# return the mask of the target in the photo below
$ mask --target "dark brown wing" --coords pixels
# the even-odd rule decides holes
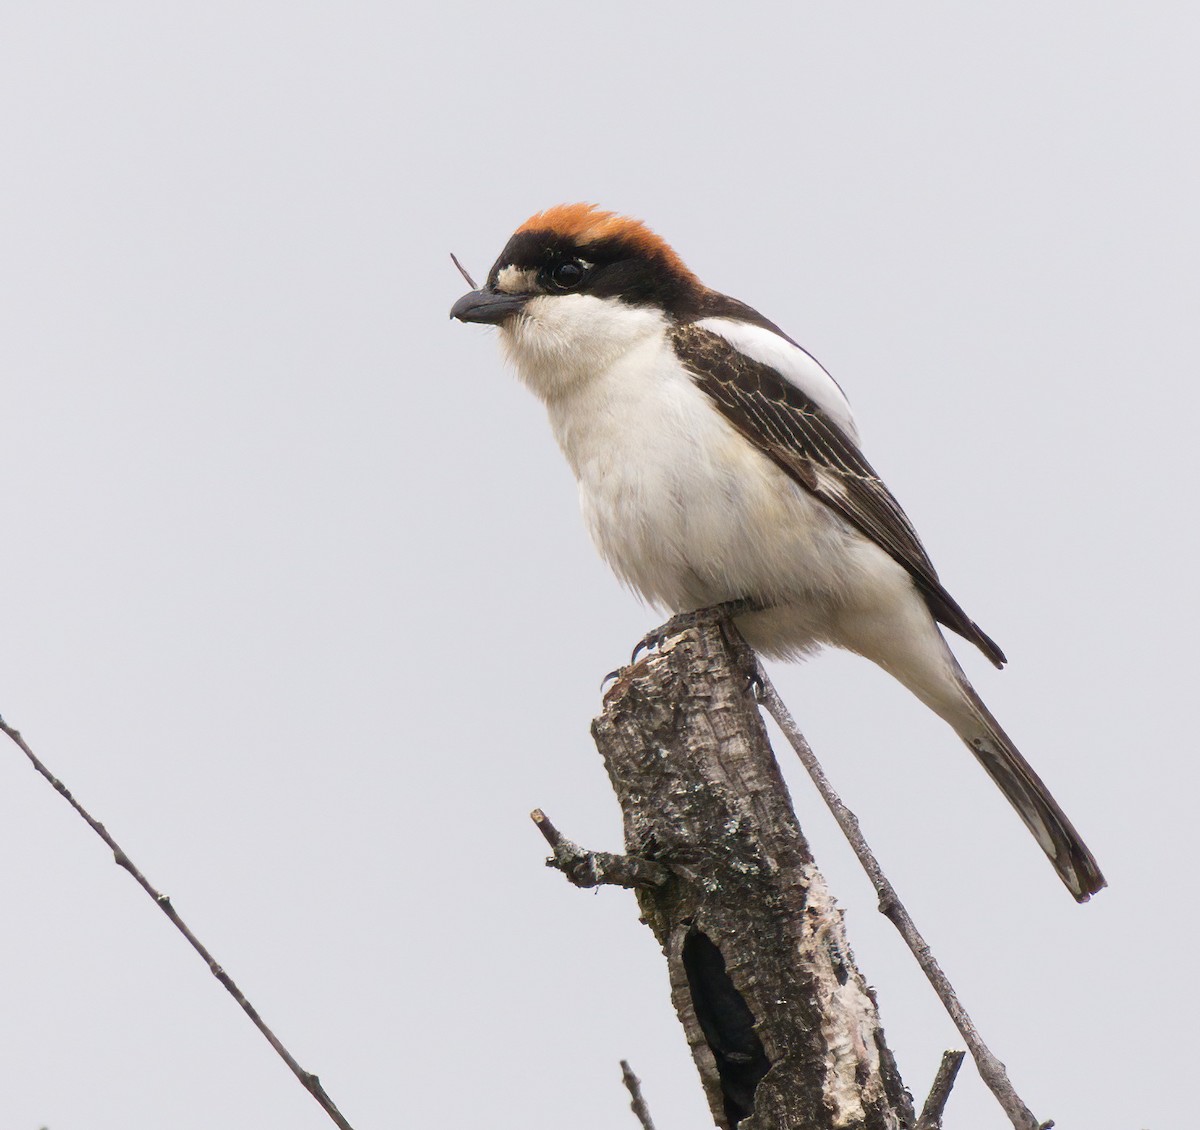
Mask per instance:
[[[731,424],[790,476],[895,559],[911,575],[935,619],[978,646],[997,667],[1006,662],[1002,651],[967,615],[943,587],[917,533],[893,496],[846,433],[804,392],[769,365],[752,360],[719,335],[690,323],[673,329],[674,348],[681,361]]]

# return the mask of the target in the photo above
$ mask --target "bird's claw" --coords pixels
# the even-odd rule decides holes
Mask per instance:
[[[758,706],[765,705],[766,699],[766,687],[756,662],[752,670],[744,672],[746,679],[745,693],[752,693]]]
[[[639,640],[633,651],[630,664],[636,664],[641,653],[659,650],[667,639],[691,628],[703,625],[726,622],[740,615],[761,609],[759,603],[749,598],[741,598],[690,611],[675,614],[665,623],[652,630]]]

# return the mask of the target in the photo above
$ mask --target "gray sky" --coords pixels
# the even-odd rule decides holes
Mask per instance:
[[[617,848],[620,816],[587,733],[602,677],[656,619],[611,578],[586,541],[569,476],[536,402],[505,371],[490,332],[446,320],[461,287],[449,250],[482,275],[516,224],[542,206],[582,198],[644,217],[708,283],[756,305],[818,355],[851,395],[870,456],[912,516],[952,593],[1010,655],[1004,675],[958,647],[976,685],[1087,837],[1112,885],[1087,907],[1074,905],[1015,816],[947,728],[869,664],[841,654],[776,668],[779,686],[1027,1103],[1066,1129],[1164,1130],[1194,1121],[1195,903],[1195,493],[1198,31],[1195,5],[1090,3],[696,6],[522,4],[425,7],[419,24],[397,4],[7,2],[0,14],[0,356],[4,361],[0,709],[142,864],[360,1130],[399,1125],[631,1127],[616,1060],[632,1059],[661,1130],[705,1126],[707,1115],[654,943],[626,892],[579,893],[542,867],[544,848],[526,813],[539,804],[573,839]],[[5,1129],[323,1127],[329,1124],[172,928],[12,749],[0,756],[0,1123]],[[922,1096],[954,1033],[809,787],[784,756],[800,816],[839,899],[909,1087]],[[965,1069],[947,1125],[1002,1130],[1004,1115]]]

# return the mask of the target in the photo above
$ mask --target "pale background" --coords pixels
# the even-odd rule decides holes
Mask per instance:
[[[535,401],[506,373],[489,331],[446,320],[462,289],[449,250],[481,276],[518,222],[547,204],[585,198],[644,217],[711,283],[757,306],[815,352],[849,391],[874,462],[911,513],[952,592],[1010,654],[1006,674],[958,648],[984,695],[1086,834],[1112,884],[1091,906],[1075,906],[1017,820],[949,731],[882,674],[848,655],[777,669],[779,685],[1017,1086],[1039,1116],[1090,1130],[1172,1130],[1195,1123],[1196,310],[1200,16],[1194,4],[623,5],[318,3],[80,4],[7,0],[0,11],[1,709],[166,892],[359,1130],[397,1126],[633,1128],[616,1061],[631,1058],[661,1130],[706,1126],[706,1108],[668,999],[663,964],[627,892],[579,893],[541,865],[545,850],[526,814],[536,804],[588,846],[617,848],[620,817],[587,734],[601,680],[656,618],[613,581],[586,541],[568,474]],[[325,1116],[102,845],[5,742],[0,755],[0,1128],[323,1128]],[[809,787],[785,756],[800,816],[835,889],[909,1086],[922,1098],[942,1050],[960,1043]],[[1004,1118],[968,1068],[948,1110],[949,1127],[1002,1130]]]

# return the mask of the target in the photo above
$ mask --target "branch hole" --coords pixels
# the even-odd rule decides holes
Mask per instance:
[[[771,1066],[763,1046],[755,1030],[755,1017],[730,977],[721,951],[706,934],[693,925],[685,938],[682,949],[682,959],[696,1016],[718,1069],[727,1120],[731,1129],[753,1113],[755,1090]]]

